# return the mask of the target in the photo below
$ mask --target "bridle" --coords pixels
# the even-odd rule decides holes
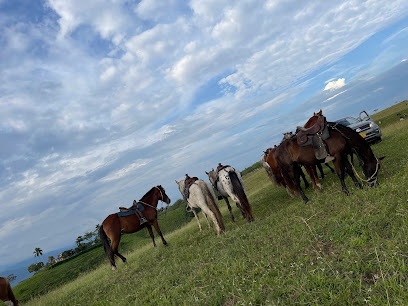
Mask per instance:
[[[157,186],[153,187],[157,189],[158,189],[160,193],[161,197],[162,198],[157,200],[161,200],[159,201],[166,203],[166,210],[167,212],[167,207],[169,204],[164,201],[164,197],[162,192],[160,188]],[[138,201],[138,203],[140,203],[144,205],[146,205],[155,209],[158,210],[157,205],[156,207],[150,204],[146,203],[142,201]]]

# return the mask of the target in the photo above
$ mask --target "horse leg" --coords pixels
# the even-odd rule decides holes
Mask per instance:
[[[192,208],[193,213],[197,221],[199,228],[200,232],[202,232],[202,230],[201,223],[200,223],[198,215],[194,209]]]
[[[229,203],[228,198],[223,196],[223,200],[224,199],[226,203],[232,219],[232,222],[235,222],[234,215],[233,217],[232,209]]]
[[[120,233],[119,231],[117,235],[116,233],[111,237],[111,248],[113,255],[111,259],[110,257],[112,271],[113,270],[116,271],[117,269],[115,262],[115,260],[114,255],[118,255],[120,258],[121,257],[123,261],[123,257],[124,258],[121,254],[120,257],[118,251],[118,248],[120,240]]]
[[[210,217],[214,224],[216,229],[217,235],[220,235],[221,231],[221,229],[215,216],[213,212],[206,206],[207,207],[202,207],[202,212],[203,210],[204,215],[208,215]]]
[[[162,233],[160,229],[156,218],[153,222],[153,226],[154,226],[156,231],[159,235],[161,237],[162,243],[166,246],[168,246],[168,244],[164,238]]]
[[[313,167],[308,165],[309,166],[304,166],[308,174],[311,179],[312,184],[313,188],[315,191],[316,192],[317,192],[317,188],[316,179],[314,174]]]
[[[344,163],[340,154],[337,154],[333,163],[336,169],[337,174],[340,180],[342,186],[342,190],[346,195],[350,195],[350,194],[346,186],[344,178],[345,178]]]
[[[153,246],[156,248],[157,247],[155,241],[154,236],[151,225],[149,223],[146,227],[153,242]]]
[[[207,222],[208,228],[211,229],[211,225],[208,219],[207,214],[203,211],[204,216]]]
[[[305,203],[309,202],[309,200],[303,191],[300,186],[300,180],[295,177],[295,171],[296,164],[291,164],[293,165],[283,166],[280,165],[281,171],[286,183],[289,185],[287,186],[292,186],[291,190],[292,189],[293,189],[297,190],[300,194]]]
[[[292,193],[291,189],[287,186],[285,186],[285,190],[286,190],[288,195],[293,198],[296,196],[294,195],[296,194]]]
[[[324,164],[330,169],[331,173],[334,173],[336,171],[327,163]]]
[[[310,167],[312,168],[312,170],[315,180],[317,187],[320,187],[318,188],[323,189],[322,185],[320,184],[319,179],[316,168],[315,164],[314,166]],[[322,166],[319,164],[318,164],[318,165]]]
[[[321,179],[324,179],[324,173],[321,163],[318,163],[317,165],[317,169],[318,168],[321,175],[320,176]]]
[[[298,172],[299,170],[299,175],[302,177],[306,190],[310,185],[307,180],[303,171],[299,165]]]
[[[345,157],[345,161],[346,171],[349,176],[350,176],[354,183],[357,188],[362,189],[363,189],[363,187],[357,179],[358,178],[356,178],[351,165],[347,157]]]

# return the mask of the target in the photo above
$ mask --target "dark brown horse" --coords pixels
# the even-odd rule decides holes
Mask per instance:
[[[374,186],[379,182],[377,178],[380,164],[378,159],[374,155],[369,145],[360,135],[350,128],[333,123],[328,123],[330,137],[325,140],[329,152],[331,156],[335,157],[334,164],[336,171],[341,182],[343,193],[350,194],[344,182],[345,173],[349,174],[356,186],[362,188],[361,184],[357,180],[352,170],[351,165],[347,159],[347,155],[354,153],[358,156],[369,186]],[[276,150],[275,155],[279,166],[286,181],[293,185],[300,193],[305,202],[309,201],[300,186],[300,181],[295,167],[299,164],[307,166],[313,166],[322,161],[316,159],[312,146],[299,146],[295,137],[283,142]]]
[[[121,232],[126,233],[134,233],[146,227],[152,239],[154,247],[156,247],[152,227],[153,226],[161,238],[164,245],[168,245],[163,236],[160,230],[157,219],[157,206],[159,199],[169,205],[171,199],[167,196],[163,187],[160,185],[154,187],[143,196],[139,202],[134,201],[134,204],[139,203],[143,205],[144,209],[142,213],[147,222],[141,224],[140,216],[133,214],[123,217],[119,217],[117,213],[109,215],[102,223],[99,229],[99,235],[103,243],[105,252],[110,260],[112,270],[116,270],[115,259],[115,255],[121,258],[124,263],[126,263],[126,258],[118,252],[118,248],[121,236]],[[109,245],[108,236],[111,241],[111,245]]]
[[[0,300],[1,300],[6,303],[6,302],[9,303],[10,300],[13,304],[13,305],[18,306],[19,304],[18,300],[15,297],[12,291],[10,283],[8,279],[3,277],[0,277]],[[10,305],[9,304],[5,304],[8,305]]]
[[[278,165],[275,157],[275,153],[277,146],[273,147],[275,148],[270,148],[265,151],[261,158],[261,162],[274,186],[281,187],[285,188],[287,192],[290,197],[294,197],[290,190],[291,190],[298,194],[297,189],[291,184],[287,184],[284,177],[282,176],[281,171]],[[305,188],[309,188],[309,184],[306,179],[302,170],[298,169],[300,171],[299,173],[302,177],[305,184]]]

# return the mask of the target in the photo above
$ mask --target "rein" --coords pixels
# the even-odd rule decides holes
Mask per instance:
[[[378,173],[379,168],[380,164],[379,160],[376,157],[377,162],[376,164],[376,168],[375,172],[371,175],[371,177],[366,180],[361,178],[356,170],[353,165],[354,164],[351,164],[352,168],[356,175],[361,181],[369,183]],[[377,177],[376,180],[374,181],[377,181]]]

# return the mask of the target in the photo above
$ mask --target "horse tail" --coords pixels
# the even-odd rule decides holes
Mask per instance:
[[[104,250],[111,263],[113,262],[114,264],[114,254],[109,243],[108,238],[103,228],[103,226],[102,224],[99,228],[99,236],[103,244]]]
[[[5,280],[7,285],[7,289],[8,299],[13,302],[14,305],[18,306],[19,304],[18,300],[15,297],[10,284],[9,280],[6,277]]]
[[[261,163],[265,170],[266,170],[267,174],[274,186],[279,187],[281,187],[281,183],[280,185],[275,175],[273,172],[272,168],[270,166],[266,161],[267,154],[265,153],[264,153],[261,158]]]
[[[228,173],[232,184],[233,193],[234,192],[238,198],[239,202],[241,205],[246,214],[246,219],[250,222],[254,220],[253,216],[252,215],[252,210],[243,187],[239,178],[237,174],[234,170],[230,170]]]
[[[213,212],[215,216],[221,231],[225,231],[225,225],[224,225],[221,213],[219,210],[218,206],[210,190],[205,182],[204,182],[200,185],[202,185],[202,190],[207,202],[208,208]]]

